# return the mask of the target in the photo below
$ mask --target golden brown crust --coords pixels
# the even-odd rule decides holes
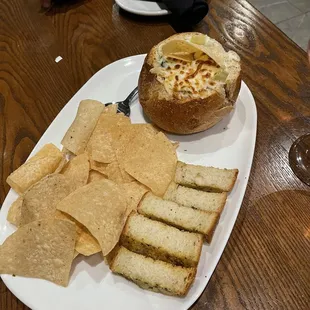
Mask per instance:
[[[186,296],[189,290],[195,279],[197,271],[197,268],[194,268],[192,273],[190,274],[189,279],[187,282],[186,288],[185,289],[182,295],[181,293],[180,296]]]
[[[241,71],[236,78],[236,79],[232,84],[228,86],[227,84],[226,89],[226,93],[228,97],[232,104],[233,105],[234,105],[236,101],[240,91],[241,85]]]
[[[233,188],[236,182],[239,172],[239,171],[238,169],[234,169],[235,171],[234,175],[231,182],[229,186],[229,188],[228,192],[230,192]]]
[[[213,126],[232,110],[235,102],[238,96],[241,84],[241,79],[240,72],[237,72],[236,78],[227,85],[225,89],[226,93],[226,98],[214,91],[209,97],[202,99],[184,99],[182,100],[174,98],[166,92],[164,85],[157,80],[156,75],[150,72],[156,53],[157,45],[152,48],[146,58],[141,71],[139,79],[139,99],[145,113],[150,119],[154,123],[160,128],[170,132],[181,134],[189,134],[203,131]],[[183,36],[185,34],[177,34],[160,43]]]
[[[159,127],[167,131],[182,134],[188,134],[203,131],[213,126],[228,113],[233,109],[232,105],[226,106],[225,99],[215,92],[207,98],[203,99],[193,99],[181,103],[175,99],[169,100],[162,98],[161,93],[166,92],[163,85],[157,81],[156,76],[150,72],[151,66],[145,62],[140,73],[139,84],[139,99],[146,115]]]
[[[199,240],[197,241],[199,242],[198,246],[199,248],[195,256],[196,257],[188,257],[183,252],[178,255],[170,253],[163,248],[156,247],[152,245],[147,243],[147,239],[142,242],[130,236],[130,232],[129,223],[127,222],[123,230],[122,234],[120,238],[120,244],[126,248],[131,251],[148,257],[152,257],[153,259],[158,260],[164,261],[172,264],[181,266],[186,267],[194,267],[198,264],[200,257],[202,249],[203,242],[203,238],[201,234],[197,234]],[[166,226],[170,226],[165,223],[162,223]]]
[[[197,267],[192,267],[188,268],[184,267],[176,267],[178,268],[187,268],[188,276],[183,280],[185,283],[185,287],[181,287],[175,286],[172,291],[168,288],[158,285],[150,284],[147,278],[142,278],[135,277],[131,274],[125,274],[117,270],[117,266],[115,266],[117,258],[118,253],[115,255],[109,266],[111,271],[114,273],[119,274],[129,280],[135,283],[142,288],[167,295],[178,296],[185,296],[188,292],[195,278],[197,271]],[[144,256],[145,259],[152,260],[156,263],[157,261],[149,257]],[[121,251],[123,247],[121,247],[117,250]],[[171,265],[171,269],[177,266]],[[133,252],[133,256],[138,254]],[[164,261],[160,263],[166,264]],[[130,250],[125,249],[129,252]]]
[[[205,235],[206,242],[210,244],[212,240],[214,233],[220,218],[221,213],[218,213],[218,215],[215,219],[213,223],[212,228],[208,233],[209,234]]]
[[[188,258],[184,256],[180,256],[178,257],[169,253],[163,249],[155,247],[149,244],[140,242],[129,236],[124,233],[121,237],[120,241],[121,245],[131,251],[145,256],[150,257],[156,260],[160,260],[171,264],[186,267],[193,267],[197,266],[199,259],[203,242],[203,240],[201,240],[199,256],[196,257],[196,261]]]

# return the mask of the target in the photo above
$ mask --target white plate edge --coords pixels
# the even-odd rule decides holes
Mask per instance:
[[[211,265],[209,274],[204,279],[204,285],[201,285],[201,289],[196,291],[193,295],[191,303],[184,304],[185,308],[182,309],[187,309],[195,303],[206,288],[207,285],[225,249],[230,236],[233,229],[242,204],[247,187],[249,178],[251,171],[254,155],[256,142],[257,130],[257,110],[254,98],[250,90],[244,81],[241,82],[244,86],[245,90],[252,99],[254,104],[255,112],[253,116],[256,125],[255,128],[255,132],[253,132],[253,136],[256,137],[252,140],[251,147],[251,157],[247,164],[247,166],[245,170],[245,174],[247,178],[246,184],[240,194],[240,198],[238,199],[239,207],[234,210],[233,216],[233,220],[230,225],[226,227],[227,232],[228,232],[224,239],[221,240],[221,250],[217,253],[215,261],[216,262]],[[39,140],[31,152],[27,159],[27,160],[37,152],[39,148],[38,144],[44,137],[49,131],[53,123],[65,109],[69,108],[70,103],[75,101],[75,97],[79,95],[78,94],[84,87],[86,88],[91,79],[95,77],[102,70],[114,64],[114,62],[112,62],[95,73],[73,96],[65,105],[60,111],[48,127]],[[128,60],[133,57],[139,57],[144,58],[147,54],[142,54],[138,55],[134,55],[123,58],[115,61],[124,61]],[[16,296],[14,288],[0,275],[3,281],[9,290]],[[23,301],[24,304],[32,309],[36,308]],[[14,191],[10,189],[3,203],[4,204],[9,194]]]

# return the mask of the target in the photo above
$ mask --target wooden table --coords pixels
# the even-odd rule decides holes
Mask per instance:
[[[298,47],[270,22],[244,0],[210,0],[210,13],[195,30],[206,33],[220,41],[226,48],[237,51],[242,58],[243,78],[255,96],[258,113],[258,129],[256,149],[252,171],[244,201],[234,229],[223,255],[206,289],[192,309],[309,309],[310,299],[310,191],[291,171],[288,162],[288,151],[293,141],[301,135],[310,131],[310,71],[305,52]],[[107,64],[122,57],[146,52],[156,43],[174,33],[166,18],[147,19],[120,12],[113,1],[96,0],[81,2],[45,12],[41,11],[38,0],[22,1],[1,0],[0,5],[0,133],[1,175],[0,202],[2,203],[9,189],[5,182],[6,177],[25,160],[52,120],[71,97],[94,73]],[[27,309],[0,281],[0,309],[13,310]],[[55,62],[57,55],[63,58],[59,63]]]

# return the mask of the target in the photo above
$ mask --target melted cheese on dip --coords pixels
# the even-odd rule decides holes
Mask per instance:
[[[220,85],[224,85],[223,81],[216,80],[215,75],[222,71],[219,65],[214,62],[215,61],[204,54],[203,59],[194,59],[188,62],[183,60],[168,57],[159,59],[157,66],[151,69],[151,73],[157,74],[157,80],[164,85],[167,92],[177,98],[185,98],[189,97],[193,98],[202,98],[206,97],[210,90],[222,91],[218,88],[224,88]]]

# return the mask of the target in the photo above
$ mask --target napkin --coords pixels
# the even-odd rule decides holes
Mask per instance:
[[[207,15],[208,11],[208,7],[207,3],[203,0],[161,0],[171,12],[175,20],[176,20],[180,23],[181,22],[187,24],[194,25],[198,23]]]

